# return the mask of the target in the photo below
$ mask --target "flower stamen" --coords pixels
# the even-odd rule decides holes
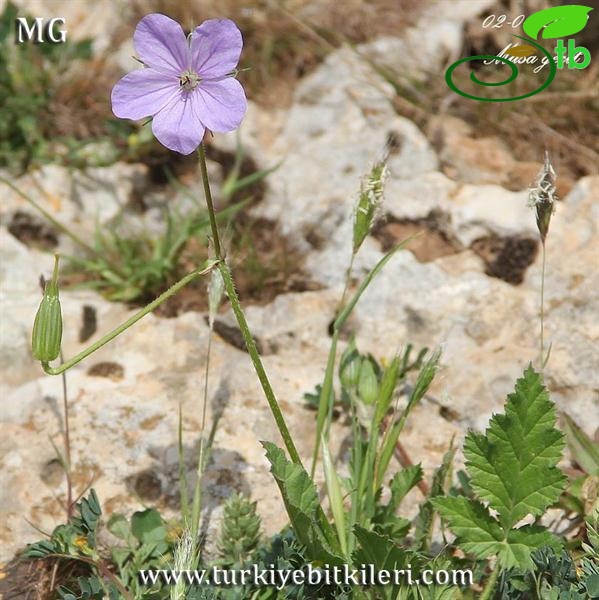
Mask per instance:
[[[179,86],[185,91],[189,92],[195,89],[199,83],[201,79],[199,75],[195,71],[189,70],[181,74],[179,78]]]

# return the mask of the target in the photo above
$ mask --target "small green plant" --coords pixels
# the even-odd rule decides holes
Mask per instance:
[[[260,540],[261,519],[256,512],[256,504],[240,494],[235,493],[225,502],[221,531],[220,550],[224,564],[237,565],[242,565],[256,548]]]
[[[89,155],[85,161],[82,150],[86,143],[71,137],[57,138],[55,121],[48,118],[49,109],[61,87],[65,85],[65,71],[90,61],[92,57],[92,39],[87,39],[76,42],[67,41],[57,44],[14,43],[14,26],[16,18],[24,14],[9,0],[0,16],[0,106],[0,167],[8,168],[13,173],[21,173],[31,166],[57,160],[57,143],[64,145],[64,159],[71,164],[76,163],[75,156],[79,155],[80,166],[87,164],[97,164],[97,152],[95,158]],[[111,147],[103,161],[114,162],[118,156],[107,138],[104,142]]]
[[[49,539],[29,545],[24,552],[25,558],[51,558],[79,562],[89,567],[90,575],[78,577],[71,587],[59,586],[58,591],[62,600],[106,598],[152,598],[160,590],[139,587],[138,572],[141,568],[164,568],[168,566],[175,538],[169,527],[156,510],[148,509],[134,513],[130,521],[122,515],[114,513],[106,525],[107,530],[120,540],[122,544],[110,547],[110,561],[104,556],[104,549],[97,544],[102,512],[97,495],[92,488],[87,498],[80,499],[75,508],[75,514],[66,525],[60,525],[52,533]],[[112,572],[115,566],[117,573]]]
[[[483,598],[490,598],[499,569],[515,567],[526,570],[534,569],[531,553],[542,545],[560,551],[564,543],[544,527],[537,523],[521,524],[522,519],[529,517],[538,518],[559,498],[565,483],[565,477],[557,467],[565,443],[562,435],[555,427],[555,408],[542,384],[541,376],[529,367],[516,384],[515,392],[508,396],[504,414],[493,415],[485,435],[473,432],[468,433],[464,446],[466,466],[476,498],[450,497],[433,499],[433,504],[456,535],[458,546],[478,559],[496,558],[497,562]]]

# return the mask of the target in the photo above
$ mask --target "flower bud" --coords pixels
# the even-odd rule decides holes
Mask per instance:
[[[56,256],[54,269],[51,281],[46,283],[42,300],[38,309],[34,322],[32,338],[32,353],[34,358],[45,363],[49,362],[57,358],[60,352],[62,335],[62,319],[57,278],[58,280],[58,256]]]
[[[354,339],[352,338],[341,358],[339,369],[339,377],[342,385],[346,390],[354,387],[358,385],[362,359],[356,347]]]
[[[359,396],[366,405],[370,405],[375,403],[378,397],[379,391],[379,383],[371,359],[365,359],[361,363],[358,387]]]

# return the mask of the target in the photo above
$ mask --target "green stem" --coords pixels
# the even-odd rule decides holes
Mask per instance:
[[[346,297],[349,289],[356,253],[352,252],[349,266],[346,272],[344,288],[335,319],[331,344],[327,361],[325,376],[319,400],[317,420],[317,429],[310,473],[313,480],[314,477],[320,449],[321,438],[324,431],[328,432],[332,418],[334,400],[333,395],[333,387],[334,371],[340,327],[337,326],[340,314],[344,311]]]
[[[64,433],[66,466],[67,500],[67,522],[71,520],[74,505],[73,500],[71,449],[70,436],[69,414],[67,388],[66,374],[63,372],[62,377],[63,399],[65,432]],[[63,354],[61,349],[60,356],[61,362],[64,362]]]
[[[302,465],[301,460],[291,436],[264,368],[239,301],[230,269],[224,260],[221,251],[221,247],[207,171],[205,150],[202,143],[199,148],[200,165],[205,195],[211,226],[215,254],[219,264],[219,269],[223,278],[225,289],[243,337],[248,352],[259,379],[268,403],[278,428],[291,459],[294,463]]]
[[[191,522],[191,528],[192,539],[195,543],[199,531],[202,495],[202,489],[201,484],[207,456],[205,456],[206,450],[205,435],[206,420],[208,397],[208,380],[212,341],[212,324],[209,333],[205,373],[204,390],[203,392],[204,398],[202,410],[202,415],[200,435],[200,446],[198,459],[196,484],[194,493]]]
[[[200,166],[201,170],[203,184],[206,203],[207,205],[212,233],[215,254],[217,259],[222,259],[220,241],[212,198],[207,170],[205,150],[202,142],[199,147]]]
[[[500,571],[499,565],[500,564],[496,563],[492,572],[490,576],[480,597],[480,600],[489,600],[492,596]]]
[[[189,522],[189,501],[187,487],[186,467],[185,462],[183,438],[183,420],[182,403],[179,403],[178,428],[178,450],[179,472],[180,503],[183,522],[187,525]]]
[[[244,314],[239,301],[229,266],[224,261],[219,263],[219,269],[223,278],[225,289],[243,337],[248,352],[259,379],[268,403],[284,443],[291,459],[295,463],[301,465],[301,460],[291,436],[268,378],[262,363]]]
[[[543,240],[542,245],[542,267],[541,280],[540,303],[540,348],[539,367],[541,372],[543,371],[545,359],[544,354],[544,289],[545,279],[546,257],[546,250],[545,243]]]
[[[74,357],[55,368],[50,367],[48,362],[43,362],[42,366],[45,372],[50,375],[58,375],[71,368],[100,348],[122,333],[160,305],[197,277],[204,275],[210,272],[219,261],[210,261],[207,267],[202,270],[197,270],[185,276],[148,305],[136,313],[119,326],[107,334]]]

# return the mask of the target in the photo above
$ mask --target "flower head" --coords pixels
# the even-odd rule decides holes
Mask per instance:
[[[152,132],[165,147],[183,154],[190,154],[200,145],[206,129],[218,132],[225,132],[237,129],[246,111],[247,103],[243,88],[234,75],[243,44],[241,34],[234,22],[227,19],[214,19],[205,21],[186,38],[180,25],[165,15],[151,14],[144,17],[137,25],[134,36],[135,49],[145,67],[125,75],[113,88],[111,99],[113,112],[118,118],[140,119],[152,116]]]
[[[556,174],[551,162],[550,154],[546,151],[543,166],[538,174],[535,186],[529,189],[529,205],[534,208],[538,229],[544,245],[549,228],[551,217],[555,209],[555,203],[557,199],[556,190]]]

